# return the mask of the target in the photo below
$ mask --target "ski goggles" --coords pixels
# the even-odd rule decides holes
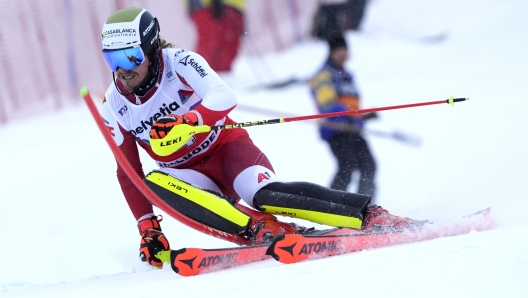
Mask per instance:
[[[127,71],[129,71],[135,68],[141,64],[145,60],[145,56],[143,51],[140,46],[113,50],[103,50],[102,52],[106,63],[111,70],[111,71],[116,72],[119,67]]]

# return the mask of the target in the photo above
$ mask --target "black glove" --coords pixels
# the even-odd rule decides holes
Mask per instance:
[[[212,12],[213,10],[213,15],[216,19],[220,19],[223,17],[224,11],[224,4],[222,0],[213,0],[211,6]]]
[[[366,121],[366,120],[377,119],[378,117],[378,113],[374,112],[372,112],[370,113],[364,114],[362,118]]]

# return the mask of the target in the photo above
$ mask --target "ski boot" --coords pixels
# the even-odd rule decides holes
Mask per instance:
[[[364,218],[362,226],[362,230],[365,232],[372,232],[379,233],[392,232],[396,232],[406,230],[410,230],[422,227],[426,223],[429,221],[425,220],[415,220],[392,215],[385,209],[376,205],[372,205],[367,207]]]
[[[301,234],[309,230],[302,226],[297,225],[294,223],[286,223],[278,221],[275,217],[271,218],[265,219],[251,226],[248,231],[249,237],[253,244],[262,244],[271,243],[276,237],[280,235],[291,234]]]

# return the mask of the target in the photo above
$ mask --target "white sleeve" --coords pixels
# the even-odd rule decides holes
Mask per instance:
[[[175,72],[183,78],[186,82],[202,100],[202,105],[206,108],[213,111],[224,111],[232,108],[237,104],[235,95],[231,88],[227,85],[209,65],[203,57],[196,53],[190,51],[180,50],[176,52],[172,62]]]
[[[119,127],[119,126],[118,122],[111,109],[111,108],[110,104],[106,101],[102,104],[101,111],[101,115],[105,124],[117,145],[119,146],[123,143],[124,137]]]

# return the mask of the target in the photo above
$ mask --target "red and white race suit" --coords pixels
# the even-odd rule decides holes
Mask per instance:
[[[158,156],[152,150],[148,137],[152,124],[163,115],[171,114],[182,115],[190,111],[196,113],[200,125],[218,125],[236,123],[227,115],[236,105],[236,98],[230,87],[214,72],[199,54],[181,49],[167,48],[161,50],[160,61],[160,72],[156,86],[144,96],[133,94],[125,96],[119,93],[116,86],[113,82],[107,90],[101,112],[105,122],[112,134],[115,141],[139,175],[145,177],[136,144],[143,148],[157,164],[161,170],[181,180],[203,189],[207,189],[240,199],[253,206],[253,196],[260,188],[277,179],[269,160],[253,143],[244,129],[240,128],[197,134],[180,149],[168,156]],[[118,164],[117,174],[123,193],[134,216],[138,220],[151,215],[153,211],[151,204],[133,184]],[[121,86],[118,79],[116,85]],[[129,93],[122,89],[123,94]]]

